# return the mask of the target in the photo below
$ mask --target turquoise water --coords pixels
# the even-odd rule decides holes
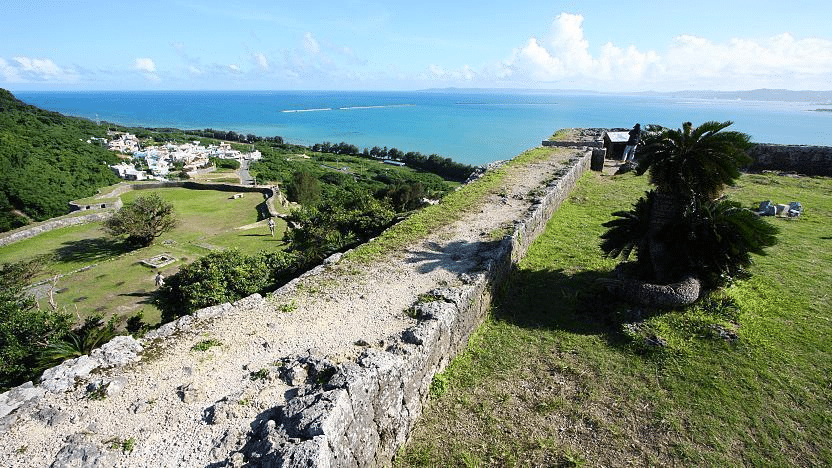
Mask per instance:
[[[274,91],[226,92],[15,92],[19,99],[39,107],[71,115],[104,120],[130,126],[221,129],[264,136],[281,136],[290,142],[308,145],[326,141],[351,143],[361,148],[377,146],[444,156],[468,164],[480,164],[508,158],[537,145],[561,127],[631,127],[636,123],[655,123],[678,128],[684,120],[697,124],[707,120],[734,120],[733,129],[750,134],[755,142],[832,146],[832,112],[811,112],[820,107],[831,107],[808,103],[685,99],[662,96],[627,96],[546,92],[457,91],[379,92]]]

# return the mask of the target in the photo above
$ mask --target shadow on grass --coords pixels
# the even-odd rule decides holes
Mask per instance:
[[[494,312],[495,318],[525,328],[560,330],[583,335],[597,335],[603,338],[611,345],[622,345],[630,341],[622,332],[622,323],[637,319],[634,314],[641,314],[640,310],[612,296],[602,287],[596,284],[596,279],[608,277],[608,273],[603,271],[584,271],[573,273],[568,273],[561,270],[518,270],[513,273],[503,292],[498,299]]]
[[[134,250],[136,247],[127,243],[120,239],[115,239],[107,237],[98,237],[100,238],[87,239],[65,242],[55,250],[55,257],[57,261],[64,262],[93,262],[105,260]]]

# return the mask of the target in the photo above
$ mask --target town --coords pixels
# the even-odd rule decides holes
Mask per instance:
[[[222,142],[218,145],[201,146],[198,140],[182,144],[169,143],[161,146],[148,146],[143,148],[137,136],[129,133],[109,131],[107,135],[113,138],[107,144],[108,149],[127,155],[132,155],[132,162],[125,161],[109,167],[121,178],[127,180],[167,180],[168,175],[175,170],[191,175],[201,170],[210,170],[213,166],[210,158],[228,159],[254,161],[261,159],[261,153],[256,150],[246,153],[233,149],[228,142]]]

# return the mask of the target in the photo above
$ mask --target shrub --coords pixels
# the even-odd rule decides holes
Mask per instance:
[[[168,320],[185,313],[189,313],[197,309],[228,302],[232,302],[257,292],[261,292],[293,275],[298,267],[295,255],[283,252],[263,252],[253,255],[246,255],[235,249],[211,253],[182,268],[175,274],[167,278],[164,285],[159,291],[156,298],[157,305],[163,310],[163,319]]]
[[[87,318],[82,326],[67,333],[58,340],[49,344],[42,350],[39,361],[44,368],[61,363],[65,360],[88,354],[94,349],[104,344],[117,335],[118,320],[115,316],[105,323],[101,315],[95,315]]]
[[[32,260],[9,264],[3,264],[0,268],[0,391],[32,379],[37,376],[42,368],[39,362],[39,356],[44,348],[68,333],[72,324],[72,316],[66,313],[53,310],[42,310],[37,307],[35,301],[23,291],[23,286],[41,269],[43,257]]]

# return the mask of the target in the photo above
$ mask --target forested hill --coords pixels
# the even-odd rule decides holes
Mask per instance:
[[[117,182],[117,178],[107,165],[118,162],[117,156],[103,145],[95,141],[87,142],[91,137],[106,137],[106,127],[100,127],[89,120],[65,116],[55,112],[46,111],[19,101],[8,90],[0,89],[0,232],[9,230],[28,222],[20,213],[34,220],[38,221],[65,214],[69,211],[68,201],[93,195],[97,189]]]

